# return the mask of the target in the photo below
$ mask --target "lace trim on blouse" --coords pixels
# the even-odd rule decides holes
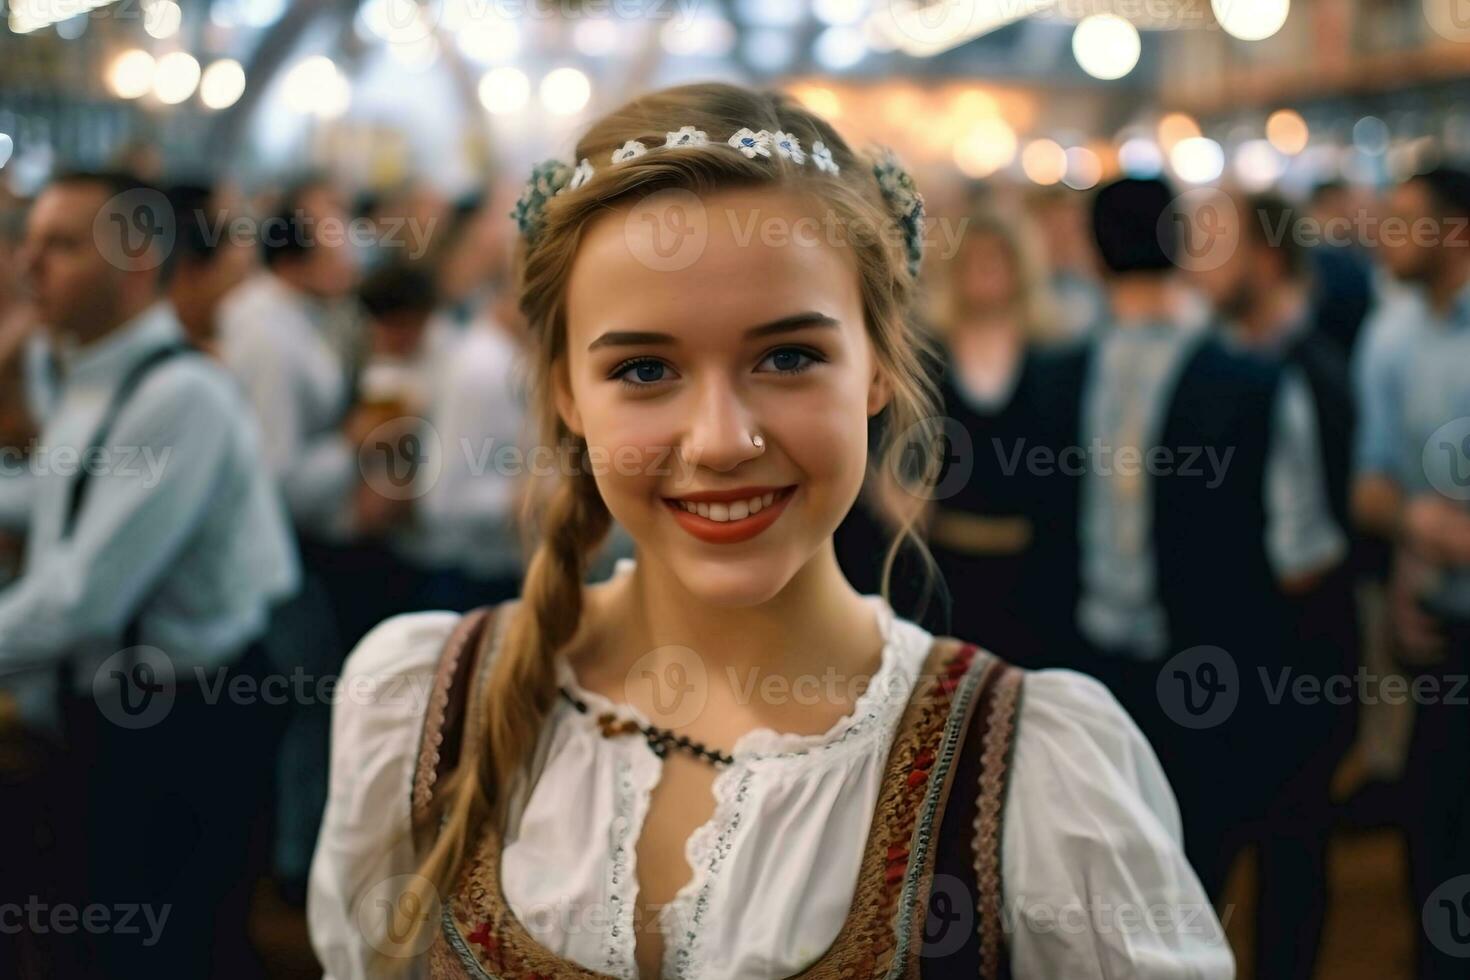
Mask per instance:
[[[919,664],[900,636],[893,611],[878,595],[863,596],[871,605],[878,620],[882,645],[879,668],[855,702],[853,710],[836,721],[826,732],[814,734],[780,732],[768,727],[752,729],[737,740],[730,753],[736,763],[800,757],[817,750],[832,749],[871,729],[875,720],[881,717],[892,723],[906,702]],[[634,719],[641,725],[652,725],[650,719],[634,705],[615,701],[581,686],[572,667],[564,656],[558,654],[555,665],[558,682],[587,704],[590,710],[584,715],[579,712],[567,716],[576,718],[583,729],[602,737],[595,715],[605,712]]]
[[[692,875],[658,914],[659,929],[666,935],[661,974],[670,980],[700,975],[699,936],[712,891],[742,823],[754,765],[764,766],[794,760],[837,762],[874,751],[873,741],[891,736],[906,705],[929,644],[915,650],[911,633],[899,629],[893,611],[879,595],[864,596],[874,609],[883,643],[879,667],[849,712],[822,734],[782,733],[768,727],[754,729],[739,738],[730,753],[734,762],[716,777],[712,788],[715,804],[711,818],[694,830],[685,842],[685,858]],[[628,849],[637,814],[646,812],[656,778],[646,788],[633,786],[626,758],[619,761],[616,827],[609,841],[611,867],[609,889],[614,921],[606,947],[605,970],[614,976],[637,976],[633,911],[636,883],[629,871]],[[577,724],[591,737],[603,738],[595,716],[606,711],[649,724],[647,717],[635,707],[581,687],[567,658],[557,657],[557,680],[592,709],[584,715],[560,705],[558,722]],[[639,741],[637,751],[647,751],[661,774],[662,762]]]

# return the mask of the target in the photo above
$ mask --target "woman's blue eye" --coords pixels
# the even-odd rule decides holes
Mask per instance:
[[[675,376],[669,366],[659,360],[648,358],[637,358],[622,363],[610,374],[610,379],[619,381],[629,388],[650,388]],[[770,363],[776,373],[786,375],[800,374],[824,359],[812,351],[797,347],[784,347],[773,350],[762,359],[761,364]]]
[[[665,379],[666,365],[657,360],[641,359],[626,362],[615,370],[613,377],[629,387],[647,387]]]
[[[762,363],[771,362],[778,373],[785,374],[795,374],[800,373],[808,369],[820,359],[810,352],[802,348],[786,347],[771,352]]]

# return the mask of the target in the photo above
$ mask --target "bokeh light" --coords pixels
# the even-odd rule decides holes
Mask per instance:
[[[1072,50],[1079,65],[1091,76],[1103,80],[1114,80],[1128,75],[1137,64],[1141,50],[1141,40],[1137,28],[1128,20],[1113,14],[1098,14],[1084,18],[1077,26],[1072,36]]]
[[[1272,146],[1282,153],[1289,155],[1300,154],[1306,147],[1309,140],[1309,129],[1307,123],[1299,113],[1290,109],[1281,109],[1271,114],[1266,123],[1266,136]]]
[[[131,49],[117,56],[113,61],[108,71],[107,78],[108,86],[120,99],[137,99],[152,90],[157,65],[152,55],[140,49]]]
[[[201,70],[198,61],[187,52],[177,51],[165,55],[158,60],[153,80],[153,90],[159,101],[170,105],[182,103],[192,95],[200,82]]]
[[[1054,140],[1042,138],[1029,142],[1022,152],[1021,160],[1023,172],[1034,183],[1047,186],[1060,182],[1066,174],[1068,161],[1066,151]]]
[[[221,59],[210,64],[204,71],[200,84],[200,99],[206,107],[217,110],[224,109],[236,103],[243,94],[246,86],[246,75],[240,63],[232,59]]]

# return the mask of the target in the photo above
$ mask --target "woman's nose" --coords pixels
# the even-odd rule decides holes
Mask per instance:
[[[725,385],[714,385],[702,392],[681,442],[680,453],[687,463],[722,472],[728,471],[761,454],[763,449],[755,444],[753,437],[759,430],[754,414],[737,392]]]

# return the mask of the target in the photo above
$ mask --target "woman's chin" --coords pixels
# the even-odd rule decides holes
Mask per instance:
[[[680,555],[674,560],[673,569],[687,593],[696,600],[713,607],[730,609],[754,607],[769,601],[782,591],[794,573],[789,556],[765,555],[736,556],[732,554],[726,557]]]

